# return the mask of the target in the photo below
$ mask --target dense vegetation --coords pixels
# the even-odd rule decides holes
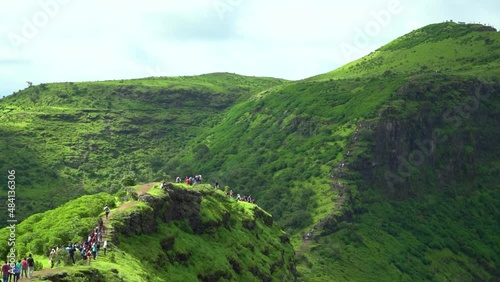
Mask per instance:
[[[331,72],[299,81],[244,77],[226,74],[214,74],[197,77],[150,79],[106,82],[53,84],[31,87],[0,101],[2,134],[0,152],[2,169],[14,168],[20,172],[19,186],[27,189],[19,193],[25,214],[47,209],[79,194],[102,191],[115,192],[123,185],[122,179],[157,180],[202,173],[205,180],[228,186],[236,192],[254,197],[259,205],[271,213],[278,224],[290,234],[297,253],[298,270],[304,281],[346,281],[493,280],[500,276],[499,204],[498,185],[499,166],[500,72],[500,34],[491,27],[442,23],[418,29],[380,48],[371,54]],[[36,191],[56,201],[34,201]]]
[[[237,75],[220,73],[191,77],[157,78],[89,83],[66,83],[44,84],[31,87],[0,100],[0,167],[2,171],[17,170],[17,217],[22,220],[26,215],[56,207],[70,199],[86,193],[102,191],[115,192],[122,187],[123,179],[135,179],[139,181],[163,180],[168,172],[163,168],[166,162],[185,147],[188,140],[194,137],[207,126],[218,121],[226,108],[254,92],[284,83],[280,79],[244,77]],[[5,219],[6,214],[2,214],[0,218]]]

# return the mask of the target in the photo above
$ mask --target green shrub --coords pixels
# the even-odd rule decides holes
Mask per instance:
[[[132,186],[136,185],[137,181],[137,179],[135,177],[131,176],[127,176],[122,179],[122,184],[125,186]]]
[[[39,261],[35,261],[34,264],[34,270],[37,271],[38,271],[43,269],[43,263]]]

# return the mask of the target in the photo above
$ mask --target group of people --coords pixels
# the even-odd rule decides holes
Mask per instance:
[[[16,282],[20,280],[23,276],[29,279],[33,276],[34,268],[35,264],[31,254],[26,258],[24,258],[16,263],[9,264],[6,260],[2,266],[2,274],[3,282]]]
[[[49,255],[49,261],[52,268],[60,263],[60,256],[61,252],[67,252],[73,264],[76,263],[75,254],[80,254],[82,260],[86,260],[88,265],[90,265],[91,259],[96,260],[98,256],[101,249],[103,250],[103,254],[106,255],[108,242],[103,235],[105,232],[105,227],[102,218],[100,218],[97,227],[91,231],[87,237],[82,239],[81,243],[76,242],[70,243],[64,248],[60,246],[52,249]],[[108,216],[109,211],[106,211],[106,219]]]
[[[250,196],[251,195],[245,196],[247,195],[242,196],[239,194],[236,195],[236,200],[238,201],[242,201],[251,203],[255,204],[255,199]],[[228,190],[226,193],[227,196],[231,198],[233,198],[233,192],[232,190]]]
[[[240,194],[237,194],[236,198],[238,201],[242,201],[251,203],[255,204],[255,199],[253,198],[249,195],[248,196],[244,195],[245,196],[240,196]]]
[[[189,185],[199,184],[202,183],[202,175],[200,174],[196,174],[198,175],[188,177],[187,175],[185,179],[184,178],[185,183]],[[182,180],[181,179],[178,175],[176,178],[176,183],[181,183]]]
[[[188,177],[186,176],[185,180],[184,180],[186,184],[191,185],[195,184],[200,183],[202,182],[202,178],[201,174],[198,174],[192,177]],[[255,203],[255,199],[253,199],[250,195],[246,196],[240,196],[240,194],[236,194],[236,200],[241,201],[247,202],[256,204]],[[231,198],[233,198],[233,190],[228,190],[230,191],[226,191],[226,195]],[[213,186],[215,190],[220,189],[219,183],[220,182],[216,181]],[[175,183],[181,183],[182,179],[178,176],[177,176],[175,181],[177,182]],[[165,182],[160,183],[160,188],[162,188],[165,184]]]
[[[71,261],[76,264],[75,254],[79,253],[84,261],[86,260],[89,266],[92,259],[96,260],[102,248],[104,255],[106,255],[108,242],[104,237],[105,229],[103,218],[99,218],[98,225],[89,234],[87,238],[83,238],[80,244],[78,242],[70,243],[65,247],[58,246],[52,249],[49,253],[49,262],[52,268],[60,263],[63,252],[67,252]],[[16,282],[23,278],[32,278],[35,267],[35,261],[30,253],[29,255],[16,263],[12,262],[10,265],[7,261],[1,266],[3,282]],[[108,219],[110,208],[106,205],[104,208],[106,219]]]

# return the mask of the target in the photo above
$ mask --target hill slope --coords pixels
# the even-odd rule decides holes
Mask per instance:
[[[194,171],[209,171],[208,175],[253,196],[278,219],[278,223],[294,236],[294,244],[299,253],[299,270],[306,281],[349,280],[452,280],[459,277],[469,280],[487,280],[498,275],[500,242],[494,238],[498,230],[499,203],[497,177],[500,169],[498,148],[499,132],[499,32],[477,26],[445,23],[425,27],[395,41],[368,56],[330,73],[291,83],[263,92],[231,108],[222,123],[198,136],[193,143],[205,145],[206,159],[198,163],[199,158],[189,154],[178,158],[183,162],[192,163]],[[169,171],[181,172],[171,165]]]
[[[62,110],[41,123],[38,107],[52,91],[44,92],[29,111],[23,106],[38,88],[30,88],[2,101],[3,119],[11,122],[1,130],[17,134],[0,140],[10,146],[2,153],[27,175],[42,175],[55,189],[45,188],[46,194],[69,185],[60,179],[80,184],[88,190],[118,189],[122,178],[156,179],[202,173],[205,180],[227,186],[243,195],[251,195],[259,205],[269,211],[277,223],[292,235],[292,243],[297,251],[298,269],[304,281],[346,281],[493,280],[499,276],[500,253],[498,176],[500,171],[498,147],[500,110],[499,33],[489,27],[443,23],[424,27],[394,41],[368,56],[329,73],[298,81],[287,82],[273,79],[245,78],[228,82],[247,86],[246,90],[229,89],[221,97],[213,85],[201,95],[190,95],[195,90],[174,89],[167,95],[158,95],[165,87],[143,86],[138,83],[155,84],[157,80],[75,84],[87,88],[78,96],[72,96],[77,108],[96,100],[99,106],[113,108],[109,113],[80,113],[79,120],[86,119],[79,126],[71,127],[73,104],[65,108],[63,100],[49,111]],[[164,103],[159,97],[175,97],[180,94],[192,97],[188,104],[168,108],[177,98]],[[80,127],[85,145],[75,154],[78,142],[66,143]],[[199,89],[199,78],[189,78],[191,89]],[[123,101],[110,94],[128,92]],[[23,128],[39,129],[36,137]],[[30,145],[30,138],[38,140],[35,146]],[[56,165],[52,171],[44,163]]]
[[[109,81],[90,83],[64,83],[46,84],[30,87],[0,101],[0,168],[4,171],[13,169],[17,171],[18,202],[18,219],[30,214],[56,207],[68,200],[89,192],[105,191],[114,192],[121,188],[123,179],[136,179],[140,181],[165,178],[164,163],[181,150],[189,140],[212,123],[216,123],[225,109],[254,92],[284,83],[279,79],[246,77],[232,74],[218,73],[191,77],[154,78],[123,81]]]
[[[96,259],[88,267],[78,252],[76,256],[76,267],[68,259],[68,254],[63,251],[58,257],[61,261],[61,265],[35,273],[41,281],[215,281],[219,278],[234,281],[295,281],[294,252],[286,234],[275,226],[271,216],[257,206],[226,197],[223,192],[215,190],[208,185],[197,185],[191,188],[184,185],[168,185],[164,191],[156,185],[149,193],[140,195],[138,202],[117,202],[117,197],[104,193],[82,197],[67,203],[59,208],[29,217],[16,227],[16,247],[18,256],[25,256],[29,252],[35,254],[35,260],[46,262],[49,249],[58,246],[66,246],[68,242],[81,242],[95,226],[102,213],[102,206],[106,204],[113,208],[104,238],[108,240],[110,246],[105,256],[102,249]],[[9,253],[9,248],[2,245],[1,253],[5,256]],[[9,230],[3,228],[0,233],[7,238]]]
[[[500,74],[499,64],[500,60],[500,34],[494,28],[478,24],[470,24],[464,25],[451,22],[434,24],[418,29],[403,36],[378,49],[367,56],[343,66],[331,72],[313,77],[306,80],[317,80],[364,77],[369,76],[380,76],[403,75],[408,76],[425,73],[436,73],[486,76],[492,78],[497,78]]]

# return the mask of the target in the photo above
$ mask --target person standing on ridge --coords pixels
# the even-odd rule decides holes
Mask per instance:
[[[91,248],[90,247],[86,250],[87,264],[88,265],[90,265],[92,254]]]
[[[7,262],[6,260],[5,262],[2,266],[2,274],[3,282],[8,282],[10,266]]]
[[[27,259],[25,256],[21,262],[22,266],[21,279],[24,275],[25,278],[28,278],[28,266]]]
[[[104,240],[103,245],[104,256],[105,254],[106,256],[107,246],[107,240]]]
[[[49,259],[51,266],[52,269],[54,266],[54,261],[56,252],[57,251],[53,248],[50,253],[49,255]]]
[[[109,209],[108,205],[104,205],[106,206],[103,208],[105,212],[106,219],[108,219],[108,218],[110,211],[110,207]]]
[[[21,277],[20,278],[22,267],[22,265],[21,260],[17,260],[19,261],[15,264],[14,269],[14,279],[15,277],[14,281],[19,281]]]
[[[34,259],[33,259],[31,254],[30,253],[27,259],[28,267],[28,278],[31,278],[33,276],[34,270]]]

